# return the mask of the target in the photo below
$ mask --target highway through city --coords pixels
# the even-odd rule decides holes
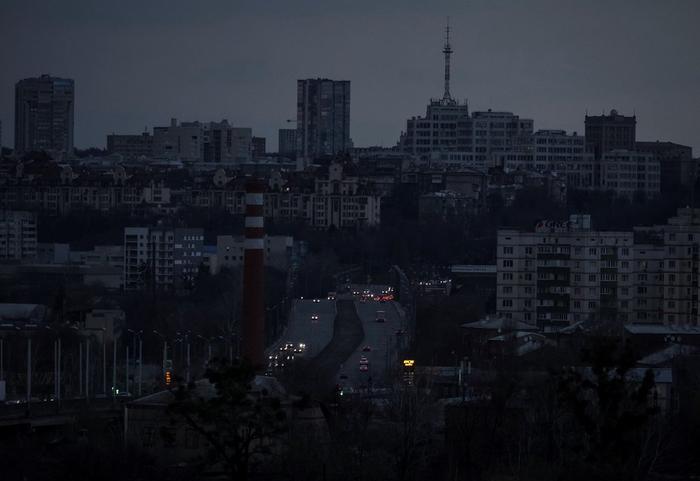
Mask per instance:
[[[399,305],[392,301],[381,302],[356,300],[353,305],[362,324],[364,336],[362,341],[345,360],[343,367],[338,374],[339,384],[354,390],[362,390],[370,387],[385,387],[391,380],[390,376],[398,361],[397,356],[403,331],[403,316]]]
[[[335,319],[332,340],[309,364],[306,377],[306,389],[318,396],[325,396],[331,392],[336,382],[341,366],[352,354],[362,342],[364,335],[361,321],[357,314],[353,300],[348,299],[344,300],[338,300],[336,304],[337,312]]]

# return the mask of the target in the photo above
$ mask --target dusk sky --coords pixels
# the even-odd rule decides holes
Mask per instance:
[[[107,133],[133,133],[168,123],[170,119],[211,121],[226,118],[236,126],[251,126],[255,135],[267,136],[268,150],[277,150],[277,129],[293,127],[284,120],[296,116],[296,79],[319,76],[352,81],[351,134],[355,146],[394,145],[409,116],[424,114],[428,98],[442,96],[443,57],[441,53],[446,16],[453,27],[452,94],[469,102],[470,110],[506,110],[535,120],[535,129],[559,128],[582,133],[585,111],[595,115],[614,108],[624,114],[637,113],[639,140],[668,140],[692,146],[696,157],[700,149],[700,0],[533,0],[389,1],[191,0],[2,0],[0,7],[0,72],[0,118],[3,124],[3,145],[13,145],[14,85],[17,80],[46,73],[76,80],[75,146],[105,146]]]

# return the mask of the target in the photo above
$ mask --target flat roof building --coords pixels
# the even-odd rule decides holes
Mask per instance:
[[[22,153],[33,151],[42,151],[62,153],[72,153],[74,145],[74,80],[42,75],[40,77],[23,79],[18,82],[15,87],[15,152]]]

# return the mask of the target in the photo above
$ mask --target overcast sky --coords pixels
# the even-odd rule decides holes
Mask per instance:
[[[469,101],[471,110],[506,110],[535,120],[535,129],[556,128],[582,132],[585,112],[595,114],[615,108],[625,114],[637,113],[639,140],[669,140],[693,146],[696,157],[700,149],[700,0],[338,0],[0,0],[0,118],[3,124],[3,145],[14,144],[14,82],[44,73],[76,79],[76,147],[105,146],[107,133],[133,133],[168,123],[170,118],[205,121],[227,119],[239,126],[247,126],[268,139],[268,151],[277,149],[277,129],[291,127],[285,120],[296,116],[296,79],[319,76],[352,81],[351,136],[356,146],[394,145],[409,116],[424,114],[427,99],[442,96],[444,19],[449,15],[453,29],[452,95]]]

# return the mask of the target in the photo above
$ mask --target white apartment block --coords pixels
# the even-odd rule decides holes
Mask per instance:
[[[225,235],[221,236],[217,236],[216,255],[216,272],[222,268],[234,268],[243,266],[245,247],[245,236],[240,236]],[[294,242],[292,237],[288,236],[265,236],[264,243],[264,259],[265,265],[281,270],[286,271],[290,264]]]
[[[514,230],[498,230],[497,275],[497,311],[500,316],[547,328],[562,327],[578,321],[613,318],[625,319],[629,312],[632,286],[633,232],[603,232],[590,230],[590,216],[572,216],[569,222],[559,224],[550,222],[540,223],[533,233]]]
[[[700,325],[698,310],[700,264],[698,257],[700,242],[700,209],[683,208],[664,225],[647,228],[635,228],[635,232],[608,232],[591,230],[589,216],[574,216],[566,223],[541,223],[531,232],[512,230],[498,230],[497,262],[497,311],[500,316],[537,325],[543,328],[556,328],[580,321],[592,320],[681,325]]]
[[[34,260],[37,256],[37,219],[36,214],[29,212],[22,211],[0,210],[0,259],[20,261]]]
[[[126,227],[124,234],[124,288],[128,290],[155,287],[169,289],[180,287],[189,287],[195,281],[200,266],[203,262],[203,229],[131,227]]]

